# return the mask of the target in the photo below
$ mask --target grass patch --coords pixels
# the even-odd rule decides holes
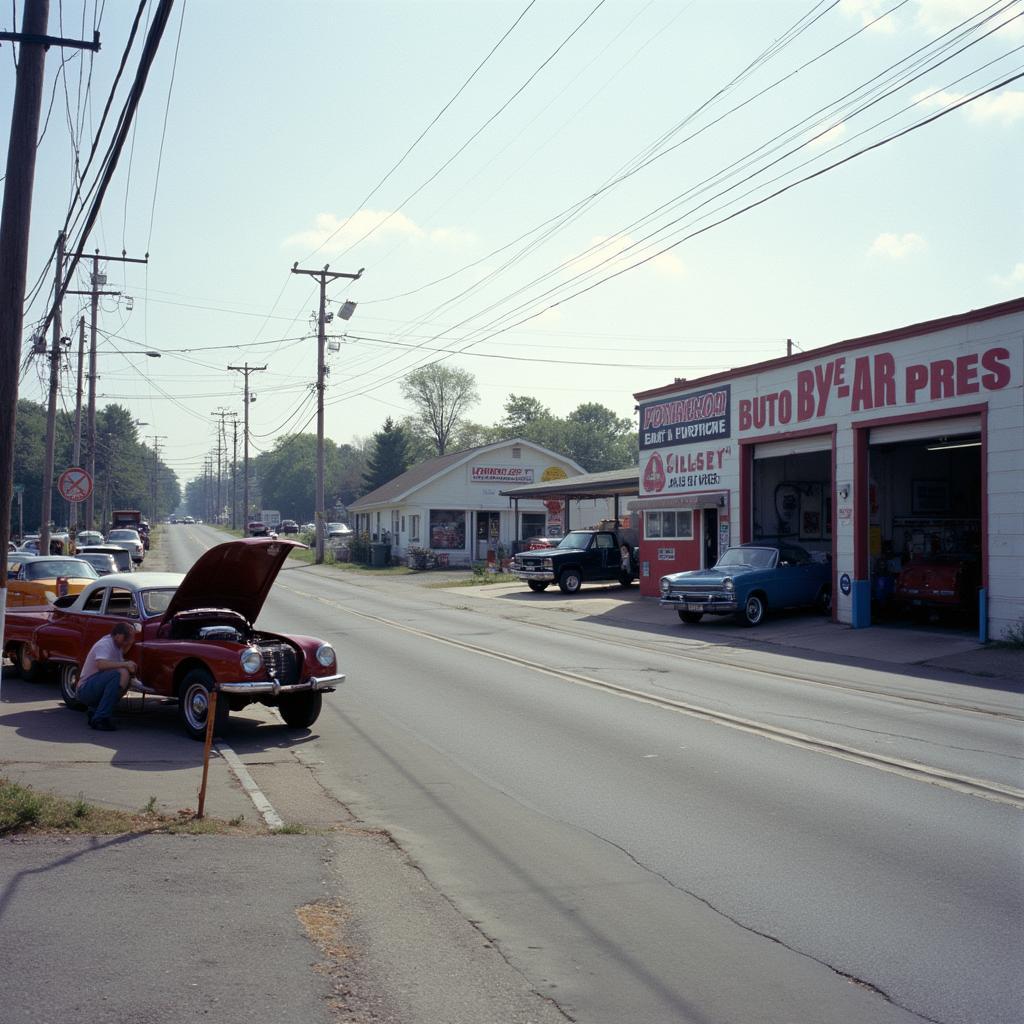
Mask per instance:
[[[474,572],[464,579],[444,581],[427,584],[428,588],[441,589],[482,586],[513,583],[519,582],[515,577],[508,573],[480,574]]]
[[[172,834],[245,834],[256,830],[242,828],[242,817],[227,822],[214,818],[196,819],[192,810],[182,810],[175,816],[157,813],[155,809],[156,798],[151,798],[145,810],[134,814],[100,807],[89,803],[81,797],[71,800],[15,783],[0,776],[0,835],[70,833],[98,835],[149,832]]]
[[[328,548],[325,552],[325,564],[337,571],[358,574],[379,576],[383,575],[397,576],[411,574],[416,571],[407,566],[400,565],[383,567],[373,567],[358,563],[336,561]],[[315,551],[312,547],[307,549],[293,549],[288,559],[308,564],[315,564]]]

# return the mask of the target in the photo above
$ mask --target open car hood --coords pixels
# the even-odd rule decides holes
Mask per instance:
[[[281,567],[293,548],[305,547],[294,541],[255,537],[231,541],[215,546],[203,554],[190,569],[175,592],[162,618],[162,622],[170,622],[177,613],[202,608],[230,609],[242,615],[250,624],[255,622]]]

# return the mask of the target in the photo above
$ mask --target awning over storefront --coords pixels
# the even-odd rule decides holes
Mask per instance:
[[[661,509],[670,509],[679,510],[726,507],[728,500],[728,491],[718,491],[689,495],[642,498],[630,501],[627,506],[629,511],[643,511]]]
[[[583,474],[538,484],[526,485],[499,491],[500,495],[515,499],[534,498],[542,499],[581,500],[635,495],[639,493],[639,467],[626,470],[616,470],[599,473]]]

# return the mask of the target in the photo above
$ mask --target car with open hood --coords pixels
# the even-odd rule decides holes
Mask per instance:
[[[176,700],[182,726],[193,738],[204,738],[211,691],[217,689],[215,732],[223,732],[230,713],[257,702],[276,708],[288,727],[308,729],[321,713],[322,697],[344,681],[331,645],[315,637],[270,633],[254,625],[283,563],[297,542],[250,537],[217,545],[203,554],[186,574],[139,572],[106,576],[91,583],[78,596],[59,599],[41,622],[12,613],[5,625],[4,650],[22,674],[32,678],[48,667],[59,675],[62,698],[70,707],[80,707],[76,697],[79,671],[91,647],[119,621],[132,622],[137,638],[128,656],[140,666],[132,689]]]

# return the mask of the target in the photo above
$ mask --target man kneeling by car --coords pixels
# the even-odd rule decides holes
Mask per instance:
[[[89,726],[100,731],[114,731],[116,727],[112,720],[112,714],[119,700],[128,689],[137,668],[135,661],[123,659],[122,655],[134,645],[135,635],[133,626],[126,622],[118,622],[112,628],[110,634],[101,638],[91,649],[82,668],[81,679],[75,696],[87,707]]]

